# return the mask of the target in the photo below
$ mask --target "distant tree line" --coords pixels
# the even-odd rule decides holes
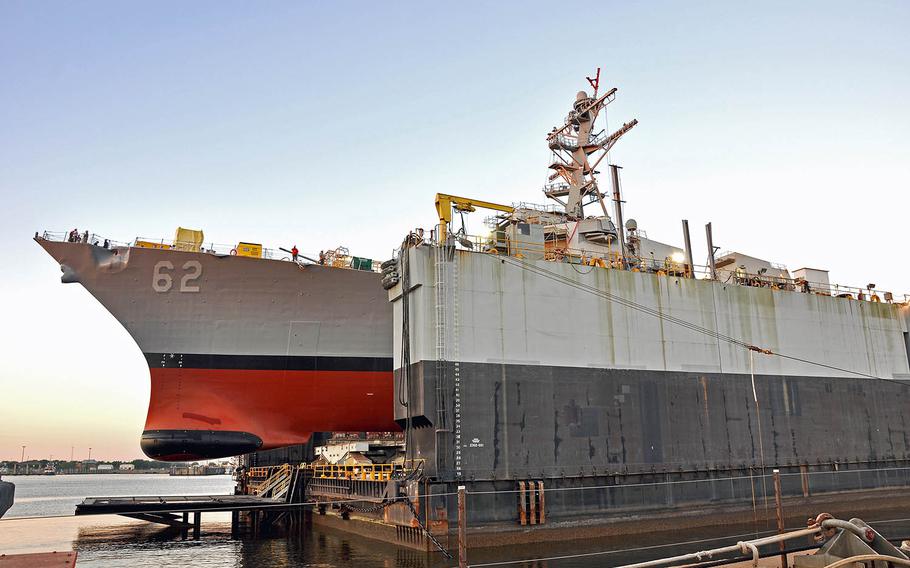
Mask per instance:
[[[136,471],[161,470],[168,470],[174,466],[185,466],[188,462],[166,462],[153,460],[139,459],[128,461],[122,461],[118,460],[108,461],[93,460],[89,461],[77,460],[59,460],[38,459],[22,462],[14,460],[0,461],[0,471],[11,473],[15,471],[42,469],[50,465],[61,471],[85,471],[103,464],[111,464],[115,470],[122,464],[132,464]]]

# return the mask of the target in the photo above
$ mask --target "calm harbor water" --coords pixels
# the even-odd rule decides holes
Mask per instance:
[[[124,474],[7,477],[17,485],[15,505],[0,522],[0,553],[77,550],[79,568],[141,567],[146,568],[232,567],[239,568],[281,567],[325,567],[404,568],[452,566],[455,562],[446,560],[439,555],[407,550],[385,543],[315,526],[301,534],[258,538],[230,538],[230,513],[210,513],[203,516],[202,537],[199,541],[185,540],[166,527],[115,516],[72,517],[76,503],[89,496],[225,494],[232,492],[233,482],[229,476],[172,477],[165,475]],[[479,563],[591,553],[613,549],[611,554],[567,559],[538,561],[506,565],[527,568],[587,568],[610,566],[730,544],[730,527],[718,527],[699,535],[707,539],[685,545],[660,546],[661,539],[653,535],[593,542],[574,542],[470,551],[470,562]],[[879,527],[895,535],[910,535],[910,522]],[[665,542],[684,540],[678,535],[670,535]]]
[[[116,516],[73,516],[75,505],[90,496],[229,494],[234,489],[231,476],[172,477],[165,475],[130,474],[105,474],[98,475],[17,476],[5,478],[16,485],[16,502],[0,522],[0,554],[62,550],[78,550],[78,567],[96,568],[133,567],[153,568],[226,567],[248,568],[293,566],[314,567],[357,566],[381,568],[425,566],[425,554],[402,550],[380,542],[316,528],[306,534],[255,539],[249,538],[231,539],[229,513],[210,513],[203,515],[202,537],[199,541],[185,540],[166,527]]]

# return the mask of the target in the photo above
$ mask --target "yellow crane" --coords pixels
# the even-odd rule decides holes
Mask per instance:
[[[475,199],[451,195],[436,193],[435,204],[439,220],[439,243],[445,244],[447,237],[447,229],[448,225],[452,220],[452,213],[453,209],[460,212],[472,212],[479,208],[487,209],[509,213],[514,213],[515,207]]]

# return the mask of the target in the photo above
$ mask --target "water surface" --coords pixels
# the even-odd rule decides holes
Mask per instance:
[[[0,522],[0,553],[77,550],[79,568],[159,568],[222,567],[245,568],[285,567],[323,567],[404,568],[453,566],[457,563],[432,554],[402,548],[386,543],[312,525],[308,531],[256,539],[231,537],[229,513],[208,513],[203,515],[201,540],[183,540],[178,533],[167,527],[117,516],[73,516],[75,505],[90,496],[178,495],[229,494],[234,488],[230,476],[171,477],[166,475],[130,474],[7,477],[17,486],[15,504]],[[469,551],[469,562],[480,563],[613,551],[608,554],[510,564],[520,568],[588,568],[612,566],[731,544],[731,537],[750,538],[757,531],[774,527],[717,527],[703,530],[699,535],[643,535],[610,539],[515,546]],[[910,536],[910,520],[899,523],[874,524],[889,536]]]

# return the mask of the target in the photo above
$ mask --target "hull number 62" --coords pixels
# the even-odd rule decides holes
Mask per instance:
[[[179,276],[174,273],[175,269],[174,264],[170,261],[160,261],[155,264],[153,272],[152,287],[155,292],[164,293],[170,291],[174,283],[174,277]],[[180,276],[179,285],[179,292],[200,292],[200,287],[196,282],[202,275],[202,266],[200,262],[196,260],[189,260],[181,266],[183,272]]]

